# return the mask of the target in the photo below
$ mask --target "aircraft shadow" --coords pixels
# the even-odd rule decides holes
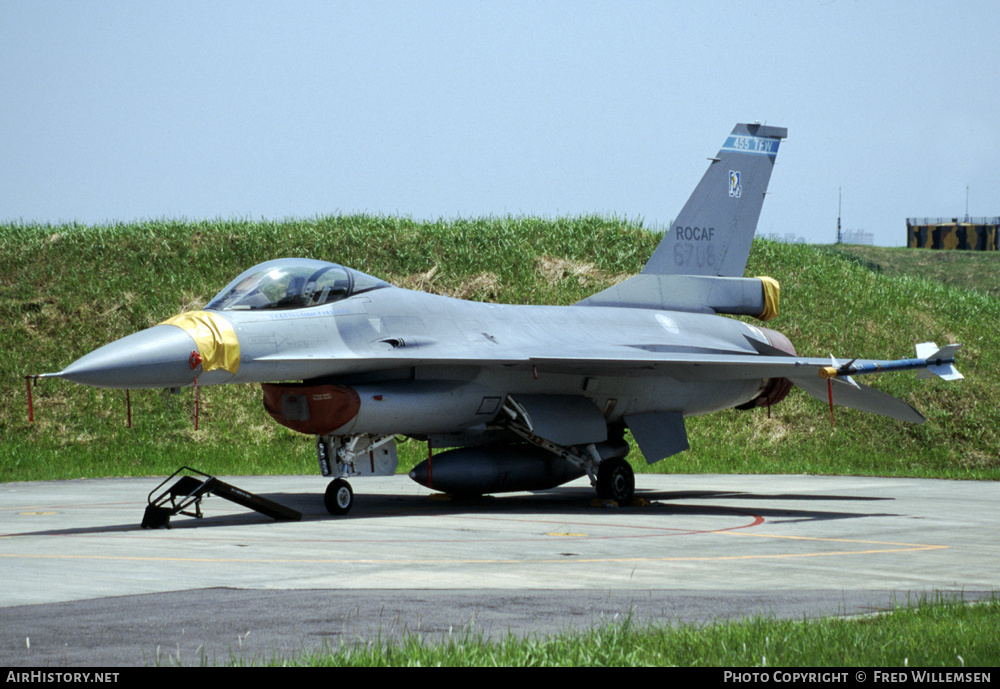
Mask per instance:
[[[406,495],[356,492],[354,509],[346,516],[334,516],[326,512],[321,493],[262,493],[261,496],[300,512],[304,521],[329,521],[333,523],[346,520],[395,518],[409,516],[437,517],[479,515],[489,516],[580,517],[600,515],[613,520],[626,520],[631,516],[664,515],[706,516],[735,515],[761,517],[766,521],[807,522],[874,517],[899,516],[892,513],[819,510],[741,505],[739,501],[834,501],[852,503],[895,500],[890,497],[883,497],[779,493],[771,494],[730,491],[675,491],[637,490],[636,497],[648,501],[649,505],[616,507],[597,499],[591,488],[562,487],[550,491],[492,495],[465,498],[422,494]],[[281,522],[248,509],[237,513],[212,514],[213,508],[232,509],[232,505],[217,497],[210,497],[201,505],[204,515],[201,519],[178,514],[170,518],[169,530],[257,525],[263,528]],[[137,512],[134,522],[113,525],[72,527],[6,534],[0,537],[85,535],[144,532],[140,525],[142,514]],[[706,500],[704,504],[677,503],[681,500]]]
[[[686,491],[662,491],[637,489],[636,494],[649,499],[684,499],[715,498],[759,500],[786,500],[807,501],[811,500],[826,501],[879,501],[896,500],[892,497],[852,496],[837,495],[781,493],[772,494],[752,493],[740,491],[714,491],[710,490]]]
[[[818,510],[774,506],[765,509],[731,503],[735,500],[772,500],[776,501],[827,500],[854,502],[894,500],[890,497],[800,495],[785,493],[774,495],[725,491],[671,491],[637,490],[636,497],[648,501],[649,505],[613,507],[598,499],[591,488],[562,488],[534,493],[501,494],[466,498],[431,495],[416,495],[408,496],[355,493],[356,505],[346,517],[331,516],[325,510],[321,496],[297,494],[271,494],[266,497],[303,512],[303,520],[331,520],[384,518],[404,516],[457,516],[461,515],[522,516],[573,516],[614,515],[614,519],[626,519],[630,516],[656,514],[710,515],[731,514],[760,516],[766,520],[809,521],[895,516],[891,513]],[[704,499],[711,502],[704,504],[677,504],[674,500]]]

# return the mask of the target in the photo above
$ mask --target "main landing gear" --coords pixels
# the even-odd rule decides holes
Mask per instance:
[[[635,489],[635,479],[632,467],[625,459],[629,449],[618,429],[613,429],[607,442],[570,446],[558,445],[536,435],[514,417],[506,427],[532,444],[566,461],[575,468],[546,469],[545,475],[539,478],[535,473],[537,465],[526,466],[510,458],[503,466],[504,456],[495,453],[480,459],[504,477],[480,492],[545,489],[587,474],[601,499],[614,501],[621,505],[632,503]],[[393,436],[357,436],[344,437],[321,436],[317,438],[317,451],[321,474],[332,479],[324,492],[324,504],[330,515],[343,516],[350,512],[354,503],[354,493],[346,478],[360,476],[393,476],[398,463]],[[461,493],[463,486],[482,486],[482,476],[474,468],[464,479],[462,472],[455,479],[456,453],[464,450],[445,452],[441,480],[445,482],[448,465],[452,470],[450,491]],[[508,481],[508,472],[514,473],[513,479],[521,487],[513,489]],[[419,483],[429,486],[430,468],[428,459],[427,482],[410,474]],[[470,462],[478,458],[469,455]],[[540,484],[531,487],[532,480]]]
[[[620,504],[629,504],[634,497],[635,485],[634,471],[625,458],[629,451],[629,446],[624,440],[624,426],[619,424],[609,428],[609,439],[605,442],[566,447],[554,443],[533,433],[524,411],[508,397],[508,404],[502,408],[508,416],[504,426],[525,440],[562,458],[586,472],[600,499],[613,500]]]
[[[627,461],[621,458],[610,458],[601,462],[598,467],[596,490],[600,498],[613,500],[621,504],[629,503],[634,496],[635,480],[633,469]]]

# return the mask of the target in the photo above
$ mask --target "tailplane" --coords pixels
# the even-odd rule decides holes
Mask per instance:
[[[711,163],[707,171],[644,268],[642,274],[742,277],[744,271],[768,184],[781,140],[787,137],[787,129],[757,124],[737,124]]]

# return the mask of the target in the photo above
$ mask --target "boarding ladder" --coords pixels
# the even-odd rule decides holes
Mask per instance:
[[[185,466],[177,470],[150,492],[142,523],[142,528],[169,528],[169,518],[177,513],[202,519],[201,502],[204,497],[215,495],[279,520],[297,521],[301,519],[301,513],[262,497],[236,487],[195,469]],[[154,494],[184,470],[199,476],[184,475],[177,482],[154,498]],[[188,511],[193,505],[194,511]]]

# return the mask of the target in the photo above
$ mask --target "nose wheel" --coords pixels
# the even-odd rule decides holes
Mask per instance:
[[[349,483],[343,479],[339,478],[332,481],[328,486],[325,492],[324,499],[325,507],[331,515],[340,516],[347,514],[353,505],[354,500],[353,491]]]

